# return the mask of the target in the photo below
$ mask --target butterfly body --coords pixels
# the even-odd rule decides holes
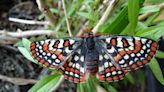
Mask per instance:
[[[74,82],[77,83],[86,81],[87,77],[86,76],[90,74],[92,75],[96,75],[99,80],[104,81],[108,81],[108,82],[121,80],[125,75],[128,71],[137,69],[138,68],[142,67],[148,63],[151,60],[155,53],[158,46],[157,42],[154,41],[148,38],[131,36],[106,35],[100,36],[95,36],[91,34],[87,36],[82,38],[76,38],[54,39],[50,39],[42,41],[36,42],[32,42],[30,47],[32,55],[39,63],[47,67],[58,69],[64,76],[64,78]]]

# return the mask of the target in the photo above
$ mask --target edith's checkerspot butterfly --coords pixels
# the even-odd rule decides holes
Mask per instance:
[[[108,35],[96,36],[89,34],[91,35],[89,35],[85,37],[67,38],[63,39],[49,39],[37,42],[32,42],[30,47],[32,55],[39,63],[47,67],[58,69],[64,76],[66,80],[67,79],[76,83],[80,82],[84,82],[87,78],[88,75],[97,75],[97,78],[102,81],[117,81],[123,78],[128,71],[138,69],[136,68],[142,67],[145,65],[151,60],[155,53],[158,46],[157,42],[147,38],[141,37],[128,36]]]

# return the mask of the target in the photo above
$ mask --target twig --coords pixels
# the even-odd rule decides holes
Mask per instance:
[[[93,29],[92,32],[95,34],[98,30],[99,26],[103,24],[107,18],[113,8],[115,1],[116,0],[112,0],[109,4],[109,5],[106,10],[97,24]]]
[[[28,24],[30,24],[35,25],[33,24],[42,25],[49,24],[49,22],[45,21],[41,21],[29,20],[21,19],[10,17],[9,16],[9,21],[21,23]]]
[[[10,82],[17,85],[24,85],[31,84],[35,84],[38,80],[31,79],[17,78],[7,77],[9,76],[0,75],[0,80],[1,80],[5,81]]]
[[[36,0],[36,1],[38,5],[38,7],[40,10],[45,16],[49,21],[52,26],[54,27],[55,25],[55,18],[51,11],[50,11],[48,6],[46,4],[46,0]]]
[[[43,35],[52,35],[56,33],[56,32],[49,30],[30,30],[18,32],[10,32],[2,30],[0,30],[0,35],[4,35],[4,37],[7,36],[5,37],[10,37],[19,38],[32,36]]]
[[[71,38],[73,36],[71,32],[70,26],[68,20],[67,14],[66,11],[65,4],[64,0],[62,0],[63,7],[65,16],[67,27],[68,32]]]
[[[138,20],[140,20],[141,21],[154,14],[153,12],[147,12],[149,13],[145,13],[139,16]],[[164,9],[164,3],[160,4],[159,6],[161,10]]]

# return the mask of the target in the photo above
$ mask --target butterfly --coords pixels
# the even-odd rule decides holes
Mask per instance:
[[[33,57],[36,61],[45,66],[54,69],[58,69],[64,76],[64,78],[69,80],[75,83],[84,82],[87,80],[88,76],[92,75],[96,75],[99,80],[102,81],[106,81],[110,82],[117,81],[123,79],[123,78],[127,72],[137,69],[146,65],[153,57],[156,51],[158,46],[157,42],[151,39],[143,37],[128,36],[110,35],[104,35],[96,36],[92,34],[89,34],[85,37],[76,37],[72,38],[56,39],[49,39],[31,43],[30,49]]]

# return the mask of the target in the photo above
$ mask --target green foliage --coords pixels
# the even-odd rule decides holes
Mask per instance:
[[[49,75],[44,77],[31,88],[28,92],[48,92],[52,91],[52,89],[57,87],[58,86],[60,81],[61,75],[55,74],[53,75]]]
[[[164,85],[164,80],[162,72],[158,63],[156,59],[154,57],[149,64],[149,65],[151,69],[154,74],[154,75],[161,84]]]
[[[110,16],[103,25],[101,25],[98,32],[110,34],[132,35],[136,36],[147,37],[155,40],[158,41],[160,37],[164,35],[164,21],[160,21],[162,22],[156,24],[156,26],[150,26],[154,24],[154,20],[159,16],[161,12],[158,6],[154,5],[155,6],[149,6],[141,7],[143,4],[144,0],[128,0],[128,2],[124,1],[124,4],[124,6],[119,7],[115,7],[114,6],[113,11],[110,15]],[[87,27],[92,28],[96,25],[100,17],[100,10],[97,9],[99,8],[101,1],[100,3],[100,0],[93,1],[95,0],[72,0],[72,2],[66,2],[67,15],[72,18],[69,21],[74,34],[76,34],[81,26],[85,21],[89,21]],[[59,81],[59,80],[61,76],[57,70],[55,75],[49,75],[45,77],[29,90],[29,92],[46,92],[50,91],[53,87],[58,85]],[[78,83],[77,86],[77,92],[96,92],[95,82],[97,84],[102,84],[105,89],[110,92],[118,92],[117,90],[117,86],[115,86],[120,84],[116,83],[115,84],[117,85],[113,85],[110,83],[102,83],[97,80],[96,81],[96,77],[92,77],[88,79],[86,83]],[[60,37],[64,37],[69,34],[66,33],[67,29],[65,23],[65,17],[63,13],[59,10],[55,8],[51,8],[51,12],[60,16],[56,22],[56,27],[52,30],[55,31],[60,31],[66,34],[56,35],[54,36]],[[149,65],[156,78],[160,83],[164,85],[164,81],[163,77],[162,72],[157,61],[154,56],[154,58],[150,61]],[[18,48],[23,55],[29,60],[37,64],[38,64],[32,57],[29,51],[30,41],[26,39],[22,39],[22,43],[17,44],[20,46],[23,46]],[[155,14],[149,17],[148,18],[148,19],[143,22],[142,21],[138,21],[138,16],[143,13],[147,13],[149,12],[154,12]],[[136,81],[130,73],[128,73],[123,81],[126,86],[127,83],[134,84],[135,84]],[[139,82],[143,85],[144,85],[144,78],[143,74],[140,69],[137,77]],[[158,50],[155,56],[159,58],[164,58],[164,52]],[[118,1],[117,5],[118,4],[123,2],[123,1],[119,0]],[[81,8],[84,4],[87,8]],[[44,16],[42,15],[38,18],[42,19]],[[96,6],[96,10],[93,9],[94,6]],[[154,1],[152,0],[145,0],[148,1]],[[138,77],[141,76],[142,78]]]

